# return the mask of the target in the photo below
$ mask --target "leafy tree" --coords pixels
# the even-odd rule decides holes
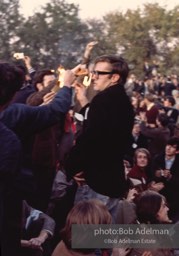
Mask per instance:
[[[116,53],[121,54],[125,57],[133,68],[133,72],[140,76],[141,72],[144,60],[151,62],[154,60],[160,60],[160,71],[167,73],[173,70],[179,70],[179,40],[178,36],[179,32],[178,24],[179,18],[179,5],[172,10],[167,10],[157,4],[145,4],[142,9],[131,10],[129,9],[125,12],[116,11],[108,13],[101,20],[93,19],[86,21],[82,21],[79,17],[79,6],[74,4],[70,4],[62,0],[52,0],[42,7],[40,11],[36,12],[30,17],[25,19],[19,12],[19,0],[0,0],[0,30],[1,34],[0,41],[0,58],[8,60],[12,57],[13,52],[23,52],[27,55],[31,56],[34,63],[41,68],[55,68],[61,64],[68,68],[72,67],[80,61],[85,47],[88,42],[96,40],[99,42],[92,52],[92,58],[102,54]]]
[[[119,12],[109,14],[105,17],[105,21],[107,25],[108,32],[108,36],[113,44],[115,44],[118,51],[120,53],[126,58],[131,65],[135,67],[136,73],[141,72],[142,66],[145,59],[150,59],[152,54],[155,54],[156,49],[153,42],[151,39],[147,24],[143,19],[140,9],[138,9],[133,11],[129,10],[124,14]]]
[[[98,41],[98,45],[96,46],[92,52],[92,57],[93,59],[98,56],[100,55],[116,53],[117,49],[116,50],[116,45],[112,44],[111,45],[111,41],[107,34],[106,28],[106,24],[101,20],[93,19],[91,19],[86,22],[86,23],[88,27],[89,31],[88,33],[90,41]]]
[[[0,58],[3,59],[8,60],[12,57],[12,53],[16,44],[16,42],[19,38],[17,36],[17,31],[19,30],[20,26],[23,22],[23,17],[20,15],[19,10],[19,0],[0,0],[0,35],[1,33],[0,40]]]
[[[176,65],[178,59],[175,54],[178,50],[177,44],[178,42],[178,33],[179,7],[174,8],[174,10],[168,12],[165,8],[161,7],[157,4],[146,4],[143,9],[132,10],[128,10],[124,13],[120,12],[114,12],[107,14],[104,18],[105,27],[107,31],[107,35],[110,39],[112,44],[115,45],[119,53],[126,57],[130,64],[134,67],[134,71],[136,74],[140,74],[144,60],[151,62],[154,60],[159,60],[162,62],[160,64],[162,72],[168,70],[172,65]]]
[[[41,12],[37,12],[26,21],[24,25],[19,34],[19,36],[21,39],[21,48],[25,53],[30,55],[36,63],[40,66],[52,68],[57,67],[60,63],[66,67],[70,67],[74,66],[81,57],[85,46],[88,41],[88,28],[86,24],[82,22],[78,16],[78,6],[71,4],[65,2],[61,0],[53,0],[42,8]]]

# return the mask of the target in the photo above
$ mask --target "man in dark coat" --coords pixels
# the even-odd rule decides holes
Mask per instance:
[[[160,113],[162,114],[158,114],[156,121],[157,125],[157,127],[150,127],[150,126],[146,121],[145,116],[141,115],[141,119],[142,121],[140,125],[141,129],[141,133],[149,139],[148,142],[148,149],[152,157],[164,151],[166,144],[166,143],[170,137],[170,130],[168,127],[169,120],[166,114]]]
[[[156,156],[153,160],[152,168],[154,174],[154,178],[156,181],[160,181],[164,183],[164,189],[160,192],[165,195],[166,199],[169,204],[170,208],[169,214],[173,221],[179,221],[179,201],[178,203],[179,191],[178,189],[179,185],[179,138],[177,137],[173,137],[169,139],[165,148],[165,153],[162,153]]]
[[[106,55],[97,58],[94,64],[94,69],[92,72],[92,78],[94,89],[100,92],[91,101],[86,122],[82,133],[78,138],[67,159],[65,168],[69,179],[79,172],[83,172],[86,183],[96,192],[100,194],[105,195],[111,198],[118,198],[122,196],[126,189],[126,185],[123,161],[126,151],[131,141],[131,134],[134,118],[133,109],[126,93],[124,87],[129,71],[128,66],[124,59],[118,56]]]

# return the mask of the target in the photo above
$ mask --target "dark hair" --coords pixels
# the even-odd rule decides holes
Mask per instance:
[[[15,65],[23,71],[26,76],[28,73],[28,71],[25,65],[20,63],[17,64],[16,62]]]
[[[18,67],[13,64],[6,62],[0,62],[0,106],[2,106],[9,102],[17,91],[21,88],[25,80],[25,75],[22,69]]]
[[[42,83],[43,81],[44,76],[49,75],[55,75],[54,71],[53,71],[49,69],[43,69],[45,70],[41,70],[36,73],[34,77],[33,84],[36,89],[37,82],[38,83]]]
[[[163,127],[166,127],[169,123],[169,118],[165,113],[162,113],[158,114],[157,118],[159,122],[160,122]]]
[[[106,62],[111,64],[112,66],[112,70],[115,74],[116,73],[120,75],[119,83],[120,82],[124,84],[125,84],[129,73],[129,68],[127,63],[121,56],[115,55],[104,55],[97,57],[94,63],[95,64],[97,64],[99,62]]]
[[[26,101],[26,104],[32,106],[37,106],[43,103],[43,98],[47,93],[51,92],[52,88],[56,85],[58,81],[56,79],[52,81],[51,81],[48,86],[44,88],[40,91],[38,91],[34,93],[30,94]]]
[[[167,95],[169,96],[165,96],[164,100],[168,100],[171,104],[173,107],[176,103],[176,102],[174,98],[174,97]]]
[[[179,150],[179,138],[175,136],[171,137],[167,142],[167,145],[173,145],[171,146],[176,145],[177,146],[177,150]]]
[[[140,223],[152,224],[156,224],[160,222],[157,219],[157,214],[160,209],[161,205],[163,199],[165,199],[162,195],[157,192],[151,191],[148,190],[141,193],[136,202],[136,209],[137,219],[138,219]]]

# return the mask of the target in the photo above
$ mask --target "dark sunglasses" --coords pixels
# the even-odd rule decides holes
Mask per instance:
[[[97,75],[97,76],[101,75],[114,74],[117,72],[113,71],[99,71],[95,70],[91,72],[93,75]]]

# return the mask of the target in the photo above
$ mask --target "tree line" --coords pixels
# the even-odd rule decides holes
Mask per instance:
[[[141,8],[134,10],[129,9],[125,12],[118,11],[110,12],[100,19],[81,20],[79,16],[79,6],[62,0],[52,0],[31,16],[26,18],[19,12],[19,0],[0,0],[0,59],[11,60],[14,52],[23,52],[31,57],[37,68],[40,67],[56,68],[59,64],[69,68],[80,62],[82,54],[86,45],[90,41],[99,41],[98,46],[94,49],[92,57],[103,54],[115,53],[120,54],[127,59],[133,73],[140,75],[144,61],[150,62],[155,61],[159,64],[159,70],[166,73],[179,72],[179,29],[178,25],[179,19],[179,6],[175,6],[173,10],[167,10],[158,4],[146,4]]]

